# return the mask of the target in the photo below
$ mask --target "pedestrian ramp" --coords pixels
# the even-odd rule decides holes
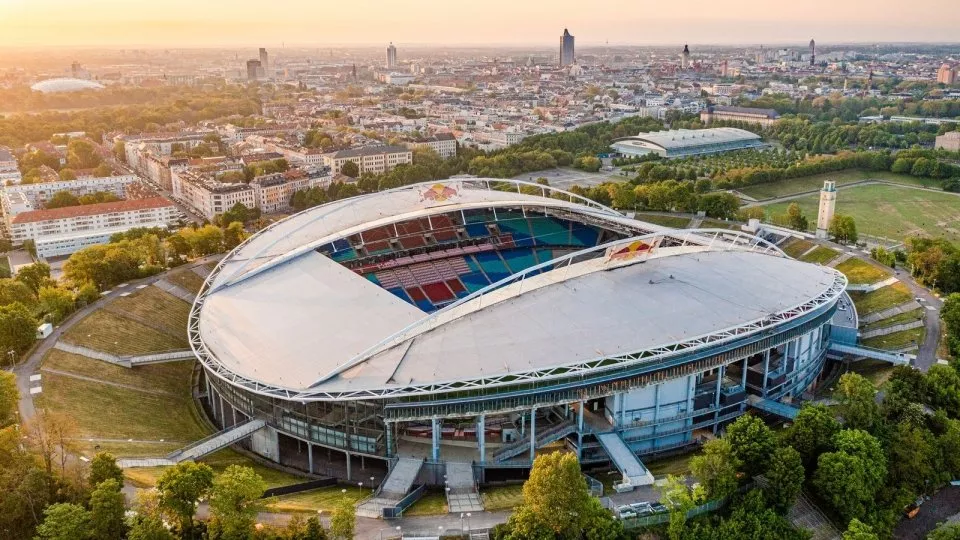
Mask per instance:
[[[902,353],[898,353],[859,346],[854,346],[831,342],[829,348],[830,352],[854,356],[854,357],[867,358],[888,362],[895,365],[910,365],[914,356]]]
[[[415,458],[399,458],[380,488],[379,496],[383,498],[401,500],[411,488],[416,479],[423,464],[423,459]]]
[[[748,397],[748,403],[755,408],[762,411],[790,420],[794,420],[800,410],[793,406],[774,400],[764,398],[753,395]]]
[[[265,421],[261,419],[251,419],[219,432],[181,449],[177,450],[165,457],[175,463],[199,458],[214,452],[232,444],[252,434],[266,425]]]
[[[172,461],[165,458],[122,458],[116,460],[117,465],[122,469],[138,468],[145,467],[150,467],[171,466],[176,464]]]
[[[624,482],[634,487],[654,484],[654,477],[650,472],[616,432],[608,432],[596,435],[598,440],[614,464],[623,476]]]

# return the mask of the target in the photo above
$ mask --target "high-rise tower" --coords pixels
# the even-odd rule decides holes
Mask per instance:
[[[688,47],[689,46],[685,44],[684,48],[681,54],[681,69],[688,69],[690,65],[689,61],[690,57],[690,52]]]
[[[830,225],[835,213],[836,198],[837,194],[834,181],[825,181],[824,186],[820,192],[820,198],[817,223],[816,237],[824,239],[828,237],[828,232]]]
[[[261,47],[259,50],[259,60],[262,68],[266,73],[268,69],[268,54],[266,48]]]
[[[809,44],[810,52],[810,64],[811,66],[815,65],[816,55],[816,49],[815,40],[811,39]]]
[[[397,51],[395,46],[391,42],[386,50],[386,68],[395,68],[397,65]]]
[[[568,29],[564,29],[564,33],[561,37],[560,54],[560,65],[563,66],[571,65],[575,63],[575,38],[569,33]]]

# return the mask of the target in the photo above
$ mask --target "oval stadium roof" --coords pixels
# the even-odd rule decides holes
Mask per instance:
[[[762,146],[760,135],[738,128],[722,127],[692,130],[683,129],[644,133],[633,136],[617,139],[611,146],[619,151],[628,151],[633,148],[654,149],[661,149],[667,157],[677,157],[715,151],[732,150]]]
[[[32,90],[44,93],[53,93],[70,92],[91,89],[101,89],[105,88],[102,84],[89,80],[70,78],[56,78],[38,82],[31,86]]]

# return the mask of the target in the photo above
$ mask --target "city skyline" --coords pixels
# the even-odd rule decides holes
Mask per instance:
[[[116,0],[92,0],[77,12],[69,0],[0,0],[0,46],[119,46],[196,47],[252,45],[286,46],[375,45],[390,42],[400,45],[505,45],[544,46],[556,42],[557,33],[567,26],[578,39],[578,45],[663,45],[677,42],[679,33],[687,43],[726,45],[805,43],[814,35],[820,43],[919,42],[948,42],[956,39],[955,29],[960,23],[960,13],[950,0],[924,0],[908,5],[885,0],[875,3],[868,12],[854,2],[809,1],[801,13],[756,0],[734,0],[722,11],[703,15],[694,3],[659,6],[655,13],[620,0],[602,0],[587,13],[579,13],[573,0],[559,0],[548,5],[544,2],[518,3],[496,0],[480,5],[460,5],[454,10],[439,10],[435,0],[416,0],[400,5],[382,5],[374,0],[359,0],[347,7],[317,5],[299,0],[280,0],[270,5],[273,11],[265,12],[251,0],[232,1],[226,11],[224,1],[214,0],[200,4],[179,0],[170,0],[162,12]],[[297,17],[281,16],[296,11]],[[928,13],[939,12],[934,19]]]

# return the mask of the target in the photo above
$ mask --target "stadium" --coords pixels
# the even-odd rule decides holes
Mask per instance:
[[[695,446],[752,407],[768,408],[800,396],[817,382],[825,362],[833,316],[848,281],[836,269],[794,261],[762,238],[730,230],[677,230],[641,222],[589,200],[546,186],[510,180],[465,178],[409,186],[333,202],[301,212],[261,230],[226,256],[208,277],[190,312],[189,338],[204,371],[200,386],[208,412],[223,428],[234,428],[252,451],[282,465],[352,480],[381,479],[376,514],[405,497],[415,484],[445,484],[455,493],[475,493],[475,484],[524,473],[539,450],[566,448],[588,465],[609,463],[622,473],[624,489],[653,482],[642,459]]]
[[[611,146],[617,153],[630,157],[656,154],[663,158],[678,158],[756,148],[763,148],[767,146],[757,134],[738,128],[721,127],[692,130],[686,129],[669,130],[658,132],[642,133],[636,136],[626,137],[615,140]]]

